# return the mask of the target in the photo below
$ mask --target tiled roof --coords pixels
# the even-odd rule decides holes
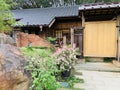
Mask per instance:
[[[74,16],[78,16],[78,10],[79,6],[71,6],[69,7],[64,7],[50,8],[43,8],[29,9],[16,10],[12,10],[12,11],[14,14],[16,19],[18,19],[23,18],[19,21],[22,22],[23,24],[24,25],[46,25],[50,24],[51,21],[56,17],[65,17]]]
[[[88,10],[97,9],[101,9],[114,8],[120,8],[120,2],[116,2],[118,3],[102,3],[88,4],[80,5],[79,8],[80,11]]]

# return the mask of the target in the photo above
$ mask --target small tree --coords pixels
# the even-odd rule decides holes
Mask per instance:
[[[7,32],[11,30],[11,27],[14,23],[15,25],[15,20],[13,16],[13,15],[10,10],[11,6],[12,0],[0,0],[0,32],[3,32],[1,33],[6,32]]]

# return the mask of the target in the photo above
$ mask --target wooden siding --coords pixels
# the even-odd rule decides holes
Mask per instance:
[[[70,34],[70,29],[74,27],[80,27],[81,25],[81,21],[68,21],[66,22],[62,21],[60,22],[56,22],[54,25],[53,30],[54,28],[55,37],[57,37],[59,44],[62,40],[63,42],[63,36],[66,36],[66,40],[67,44],[70,44],[71,39]]]
[[[117,35],[116,22],[114,21],[100,21],[98,22],[86,22],[85,26],[84,35],[84,56],[97,57],[116,57],[117,47]]]
[[[72,21],[70,22],[57,22],[54,27],[56,29],[68,29],[79,26],[80,28],[81,24],[81,21]]]

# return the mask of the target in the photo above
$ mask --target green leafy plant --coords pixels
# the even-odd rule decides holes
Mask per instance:
[[[73,66],[76,60],[77,60],[76,56],[73,56],[77,54],[77,49],[74,47],[70,48],[70,47],[63,46],[62,49],[61,53],[59,52],[59,54],[58,53],[58,50],[57,52],[53,55],[53,53],[53,51],[51,49],[47,48],[32,47],[22,48],[21,49],[23,53],[27,59],[28,62],[25,68],[25,69],[31,73],[32,80],[32,84],[31,85],[30,90],[57,90],[57,89],[62,87],[63,86],[59,83],[62,82],[67,82],[69,84],[69,88],[72,88],[74,84],[74,83],[78,83],[82,81],[80,80],[79,82],[79,79],[72,76],[71,76],[67,78],[62,78],[60,72],[61,74],[61,71],[67,70],[71,69],[71,67],[69,61],[67,61],[69,64],[68,68],[67,69],[65,65],[65,68],[66,69],[60,69],[59,71],[58,66],[59,62],[58,64],[58,56],[59,56],[60,53],[61,54],[62,54],[62,56],[66,56],[66,55],[71,57],[70,59],[75,61],[71,61],[72,65]],[[56,57],[52,57],[52,54],[53,56],[55,55],[56,55]],[[63,67],[64,67],[64,66],[60,66],[60,68]],[[68,58],[64,59],[65,60],[69,59]],[[64,52],[64,50],[66,51],[68,52]],[[62,65],[64,65],[63,63]],[[68,50],[70,51],[67,51]],[[74,57],[76,58],[73,58]]]
[[[60,87],[60,85],[56,80],[55,74],[60,71],[57,69],[57,65],[55,59],[54,59],[49,55],[52,55],[45,51],[44,49],[40,50],[34,48],[30,48],[30,47],[26,49],[28,52],[29,50],[29,53],[32,52],[34,53],[36,49],[37,53],[34,54],[37,54],[32,56],[32,54],[30,54],[30,57],[27,53],[26,57],[28,61],[28,63],[26,67],[24,68],[27,70],[31,72],[31,76],[33,80],[32,81],[32,87],[31,85],[30,90],[55,90]],[[24,52],[25,49],[23,50]]]
[[[37,58],[32,57],[28,60],[30,60],[29,63],[29,65],[25,68],[30,71],[31,71],[31,73],[33,80],[32,85],[30,89],[33,90],[56,90],[59,86],[59,84],[56,80],[55,74],[57,71],[56,64],[54,60],[49,57],[44,58],[40,56],[41,57]]]
[[[48,37],[47,39],[51,44],[55,44],[55,42],[57,39],[58,38],[52,37]]]
[[[0,32],[7,32],[11,30],[12,29],[11,26],[15,24],[15,17],[14,19],[12,12],[11,14],[10,9],[12,4],[9,4],[14,2],[11,0],[0,0]]]

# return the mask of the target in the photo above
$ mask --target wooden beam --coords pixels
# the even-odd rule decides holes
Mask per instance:
[[[56,19],[53,19],[49,24],[49,28],[52,26]]]
[[[107,15],[103,14],[105,15],[95,15],[97,16],[87,15],[86,18],[87,16],[86,21],[90,21],[103,20],[111,20],[113,17],[113,15]]]

